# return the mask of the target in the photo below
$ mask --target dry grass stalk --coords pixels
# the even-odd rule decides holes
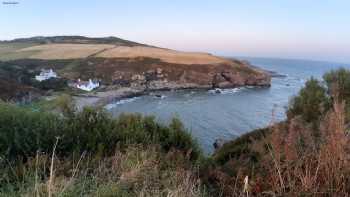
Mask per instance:
[[[345,102],[340,102],[335,99],[333,109],[327,116],[322,126],[322,130],[323,138],[326,139],[323,145],[320,150],[321,164],[321,169],[324,177],[323,182],[328,191],[334,194],[346,193],[346,184],[350,180],[347,180],[348,175],[349,171],[349,139],[346,133],[345,126]]]
[[[48,191],[48,197],[52,197],[52,190],[54,175],[54,164],[55,152],[59,139],[57,136],[56,141],[56,142],[53,149],[51,160],[50,171],[50,175],[47,187]]]
[[[79,169],[80,164],[83,159],[85,156],[86,152],[83,152],[80,157],[76,165],[73,170],[72,177],[71,175],[70,179],[60,192],[59,196],[61,196],[69,186],[71,186],[77,173]]]
[[[288,125],[288,129],[281,129],[274,126],[272,134],[266,142],[274,169],[270,171],[272,193],[282,195],[286,194],[307,195],[325,194],[336,195],[345,195],[348,191],[346,186],[349,182],[348,176],[350,172],[349,168],[350,164],[349,155],[349,139],[346,133],[345,120],[345,103],[335,99],[332,110],[326,115],[321,123],[318,133],[314,134],[313,130],[308,127],[306,123],[296,118],[289,121]],[[266,169],[268,169],[269,164],[268,160],[261,162],[266,162]]]
[[[39,152],[38,150],[36,156],[35,171],[35,187],[34,185],[35,189],[34,187],[35,191],[35,196],[37,197],[41,196],[39,195],[38,186],[38,170],[39,156]]]

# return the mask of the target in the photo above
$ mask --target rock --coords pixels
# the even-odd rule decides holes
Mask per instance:
[[[188,65],[174,64],[157,60],[144,58],[140,59],[112,59],[99,65],[99,63],[95,63],[98,67],[111,69],[107,72],[103,73],[107,77],[109,73],[113,73],[110,84],[113,85],[119,85],[122,87],[128,87],[140,89],[155,90],[169,90],[176,89],[199,88],[204,88],[208,89],[215,88],[235,88],[235,87],[248,85],[253,86],[270,86],[271,77],[267,73],[237,60],[236,62],[228,63],[195,65]]]
[[[121,79],[117,79],[112,82],[113,84],[114,85],[118,85],[122,87],[126,87],[130,86],[130,81],[129,80]]]
[[[159,75],[161,75],[163,71],[161,68],[157,68],[156,70],[156,74]]]
[[[229,72],[225,71],[227,72],[222,72],[222,76],[233,85],[236,86],[241,86],[245,85],[245,81],[247,80],[247,77],[238,72]]]
[[[223,83],[227,83],[227,80],[220,74],[222,73],[217,73],[213,76],[213,80],[212,82],[213,88],[223,87],[222,86]]]
[[[264,73],[262,74],[257,76],[253,76],[249,78],[247,78],[247,80],[245,84],[245,85],[256,86],[260,86],[269,87],[271,84],[271,78],[268,74]]]
[[[157,98],[162,99],[166,98],[166,96],[164,95],[158,94],[153,95]]]

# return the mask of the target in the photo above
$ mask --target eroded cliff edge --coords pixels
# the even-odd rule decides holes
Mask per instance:
[[[181,64],[165,62],[158,59],[143,57],[137,58],[113,58],[105,59],[97,58],[84,61],[80,67],[85,69],[65,74],[67,78],[99,78],[109,89],[113,88],[126,87],[149,90],[177,89],[192,88],[230,88],[247,85],[252,86],[269,86],[271,82],[271,78],[269,74],[263,71],[251,66],[246,62],[235,60],[212,64]]]

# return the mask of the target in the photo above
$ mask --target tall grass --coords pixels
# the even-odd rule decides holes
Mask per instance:
[[[348,195],[350,191],[348,186],[350,183],[349,137],[345,129],[345,117],[344,102],[340,103],[335,101],[332,110],[328,112],[320,124],[321,132],[320,130],[321,137],[312,136],[309,128],[305,128],[298,120],[293,120],[286,132],[281,131],[273,132],[271,143],[271,162],[276,163],[269,171],[271,180],[269,187],[273,193],[281,195],[287,193],[298,195],[316,195],[325,194],[335,196],[343,196]],[[265,167],[271,166],[268,161]]]
[[[55,174],[49,177],[45,175],[51,165],[51,158],[46,154],[39,154],[37,159],[30,159],[20,167],[23,172],[22,179],[19,181],[2,184],[0,188],[0,196],[123,196],[127,197],[132,196],[165,196],[184,197],[205,196],[206,192],[192,167],[185,162],[184,155],[177,152],[171,151],[167,153],[163,153],[158,146],[147,146],[131,145],[123,151],[117,149],[112,156],[101,158],[91,155],[82,154],[78,160],[70,158],[52,158],[55,164],[52,170]]]
[[[288,117],[286,121],[272,125],[267,128],[256,130],[226,144],[213,155],[214,162],[205,169],[202,176],[209,188],[225,196],[255,195],[280,196],[350,196],[350,158],[349,115],[350,110],[348,102],[350,99],[348,95],[350,72],[344,68],[324,74],[325,84],[315,79],[310,79],[296,96],[291,101],[287,113]]]

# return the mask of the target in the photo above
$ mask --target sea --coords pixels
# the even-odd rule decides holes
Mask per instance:
[[[251,64],[266,70],[275,72],[279,75],[272,78],[271,87],[267,88],[245,87],[217,91],[213,90],[190,90],[166,91],[158,92],[148,95],[121,100],[107,105],[106,109],[116,116],[122,113],[140,113],[146,115],[153,115],[161,124],[168,124],[172,118],[176,117],[180,119],[191,134],[197,141],[205,153],[210,154],[214,151],[213,143],[218,139],[226,141],[234,139],[241,135],[258,128],[263,128],[286,118],[285,112],[290,101],[298,92],[303,86],[306,81],[312,77],[322,80],[322,77],[325,72],[341,67],[350,68],[350,64],[304,60],[282,59],[267,58],[237,57],[240,59],[249,61]]]

